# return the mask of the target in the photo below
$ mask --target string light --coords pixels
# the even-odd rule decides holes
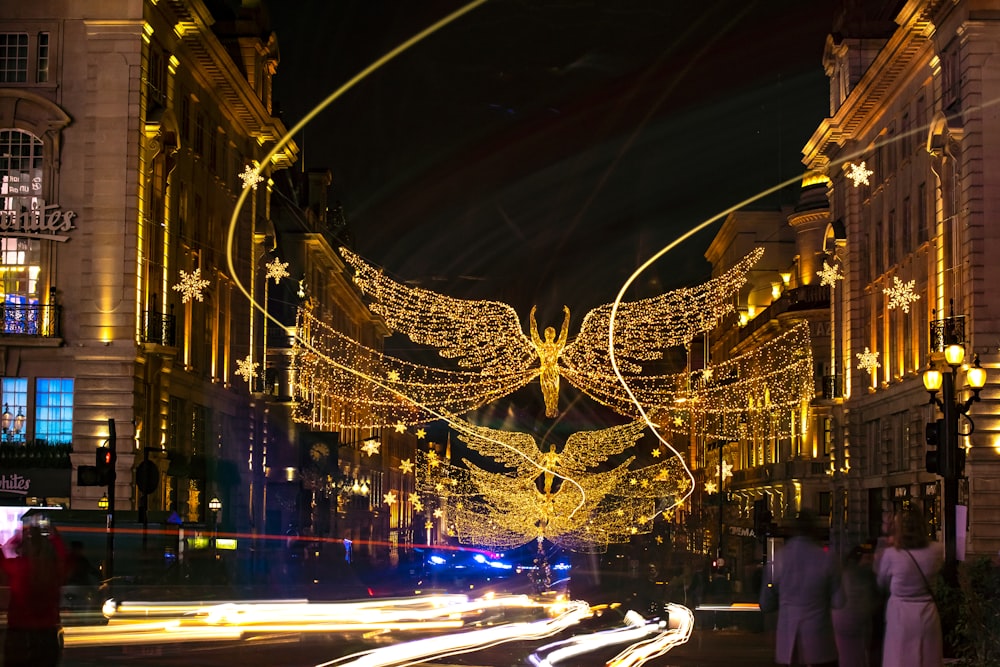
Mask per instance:
[[[404,334],[415,343],[437,347],[441,356],[457,360],[458,366],[481,369],[485,372],[521,373],[540,360],[536,346],[523,332],[516,311],[502,302],[457,299],[395,281],[348,249],[341,248],[342,257],[355,271],[355,281],[361,291],[373,299],[370,309],[383,317],[392,331]],[[620,304],[616,317],[615,350],[620,366],[638,374],[642,369],[638,362],[663,359],[663,350],[690,342],[697,335],[713,328],[732,310],[734,297],[745,283],[747,273],[763,254],[763,248],[756,248],[726,273],[699,286],[670,291],[656,297]],[[607,346],[611,303],[591,310],[584,318],[579,334],[559,355],[580,371],[585,369],[610,375]]]
[[[601,552],[610,544],[627,542],[633,535],[650,531],[659,507],[673,503],[687,488],[689,481],[683,474],[683,464],[675,458],[648,466],[635,466],[635,456],[628,456],[619,463],[608,465],[609,458],[625,453],[643,434],[644,424],[638,422],[596,431],[572,433],[561,451],[542,452],[530,434],[503,431],[453,420],[462,426],[457,437],[472,449],[506,468],[501,472],[490,471],[463,458],[459,466],[418,451],[415,484],[424,499],[436,497],[452,534],[462,543],[498,548],[511,548],[544,538],[574,551]],[[557,488],[551,477],[563,479]]]

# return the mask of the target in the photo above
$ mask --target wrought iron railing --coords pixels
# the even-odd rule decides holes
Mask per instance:
[[[943,351],[949,345],[956,344],[961,345],[965,345],[965,315],[953,316],[931,321],[929,326],[930,328],[930,350],[939,352]]]
[[[157,311],[149,310],[145,311],[145,321],[143,331],[143,342],[161,345],[171,347],[175,346],[175,339],[176,319],[172,312],[173,308],[171,304],[171,312],[166,314]]]
[[[31,441],[26,443],[0,443],[0,469],[23,468],[72,468],[70,457],[72,450],[72,444],[48,444],[43,441]]]
[[[1,303],[0,310],[2,315],[3,335],[17,335],[47,337],[60,337],[60,319],[61,307],[54,304],[21,304]]]
[[[824,375],[822,379],[822,398],[827,399],[843,398],[843,377],[839,375]]]

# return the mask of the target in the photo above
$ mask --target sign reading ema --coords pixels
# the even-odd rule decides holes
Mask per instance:
[[[4,474],[0,476],[0,493],[11,493],[19,495],[27,495],[31,484],[31,479],[17,474]]]
[[[42,199],[36,197],[28,198],[8,197],[0,201],[4,207],[0,211],[0,236],[40,238],[63,242],[70,238],[62,233],[76,228],[72,221],[77,214],[73,211],[62,211],[58,203],[46,205]],[[29,205],[24,206],[22,202]]]

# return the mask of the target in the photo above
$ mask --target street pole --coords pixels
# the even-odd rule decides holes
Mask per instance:
[[[116,445],[116,428],[114,418],[108,418],[108,446],[110,454],[109,471],[107,491],[108,504],[107,513],[107,528],[106,539],[107,561],[106,579],[112,580],[114,573],[114,547],[115,511],[116,462],[117,458]]]
[[[957,583],[957,531],[956,520],[958,496],[958,472],[957,468],[958,428],[959,412],[955,397],[955,373],[946,371],[942,375],[942,398],[940,406],[943,418],[943,431],[940,435],[941,441],[940,450],[943,493],[943,507],[945,558],[942,574],[946,582],[953,585]]]

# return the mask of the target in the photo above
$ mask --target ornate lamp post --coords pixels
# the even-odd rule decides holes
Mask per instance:
[[[950,344],[945,348],[944,357],[949,368],[945,372],[931,367],[923,373],[923,383],[930,396],[930,403],[937,405],[943,413],[939,425],[929,425],[929,433],[937,428],[938,450],[937,471],[943,479],[943,504],[945,551],[944,576],[949,583],[957,583],[957,546],[956,513],[958,497],[958,479],[964,475],[965,452],[959,443],[959,436],[970,436],[974,429],[974,424],[968,413],[972,403],[980,400],[979,394],[986,382],[986,371],[980,367],[977,354],[971,367],[965,367],[965,384],[972,390],[972,394],[963,400],[955,393],[959,370],[963,365],[966,351],[962,345]],[[969,431],[959,432],[959,421],[962,416],[969,422]]]
[[[213,552],[217,552],[217,546],[219,518],[219,514],[223,506],[222,502],[217,496],[213,496],[208,503],[208,509],[212,512],[214,528],[213,535]]]

